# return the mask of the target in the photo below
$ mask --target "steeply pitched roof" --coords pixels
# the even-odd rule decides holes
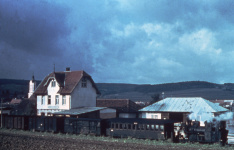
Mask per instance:
[[[118,112],[137,112],[139,108],[137,104],[136,104],[132,101],[128,99],[97,99],[97,107],[106,107],[113,108],[118,110]]]
[[[93,87],[96,89],[97,93],[97,94],[101,94],[100,93],[90,75],[88,74],[84,71],[71,71],[67,72],[55,72],[51,73],[47,76],[44,79],[39,85],[35,91],[34,93],[37,95],[43,95],[47,94],[47,87],[50,81],[51,80],[55,78],[58,83],[60,87],[60,89],[58,92],[58,93],[63,94],[68,94],[72,93],[72,92],[77,85],[83,77],[85,77],[89,79],[92,83]]]
[[[192,112],[196,113],[203,112],[221,112],[228,111],[227,109],[217,105],[211,102],[200,97],[187,97],[182,98],[167,98],[155,103],[144,108],[140,110],[139,111],[164,112]]]

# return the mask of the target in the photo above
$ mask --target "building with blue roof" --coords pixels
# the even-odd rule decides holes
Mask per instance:
[[[184,122],[186,121],[188,117],[193,120],[203,121],[211,119],[216,116],[220,114],[228,111],[228,109],[222,107],[203,98],[199,97],[169,97],[171,98],[166,98],[153,104],[143,108],[139,110],[139,117],[141,118],[166,119],[171,119],[179,121]]]

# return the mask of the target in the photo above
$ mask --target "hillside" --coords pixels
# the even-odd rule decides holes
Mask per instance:
[[[3,96],[5,100],[11,100],[9,99],[14,98],[19,97],[17,98],[23,97],[27,97],[29,88],[29,80],[24,80],[8,79],[0,79],[0,95],[1,99]],[[37,85],[39,85],[40,81],[37,81]]]
[[[152,95],[156,94],[160,94],[162,98],[162,93],[164,93],[164,97],[202,97],[209,100],[224,99],[234,99],[234,84],[232,83],[219,84],[202,81],[190,81],[186,82],[170,83],[152,85],[146,84],[130,84],[108,83],[97,83],[96,85],[102,94],[98,98],[126,98],[130,99],[134,101],[150,101]],[[1,97],[8,97],[9,99],[17,96],[22,98],[22,96],[26,97],[28,92],[28,85],[30,81],[26,80],[1,79],[0,80],[0,87]],[[37,81],[37,85],[39,85],[40,81]]]
[[[123,84],[111,84],[101,83],[97,84],[98,88],[101,92],[103,94],[99,97],[102,98],[129,98],[134,101],[149,101],[151,100],[151,96],[155,94],[160,94],[161,96],[168,97],[202,97],[209,100],[224,99],[234,99],[234,91],[233,84],[230,83],[226,84],[218,84],[201,81],[190,81],[188,82],[168,83],[164,84],[146,85]],[[164,95],[161,94],[164,93]]]

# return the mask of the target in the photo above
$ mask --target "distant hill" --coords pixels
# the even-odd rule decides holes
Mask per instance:
[[[160,96],[165,98],[168,97],[202,97],[209,100],[224,99],[234,99],[234,84],[232,83],[219,84],[202,81],[189,81],[187,82],[169,83],[152,85],[146,84],[131,84],[109,83],[98,83],[96,84],[101,93],[100,98],[111,98],[115,99],[122,98],[126,98],[130,99],[134,101],[150,101],[152,95],[156,94],[160,94]],[[16,96],[21,97],[24,95],[27,98],[29,80],[22,80],[4,79],[0,79],[0,92],[1,97],[7,97],[12,98]],[[37,81],[37,85],[39,85],[40,81]],[[164,93],[164,95],[161,94]]]
[[[1,98],[4,97],[4,99],[9,101],[10,99],[15,98],[20,98],[25,97],[26,99],[28,94],[29,88],[29,80],[25,80],[11,79],[0,79],[0,96]],[[37,86],[40,82],[40,81],[35,81],[37,82]]]
[[[223,84],[219,84],[202,81],[190,81],[186,82],[171,83],[159,84],[151,85],[123,84],[101,83],[97,84],[97,85],[102,94],[99,98],[128,98],[134,101],[149,101],[151,100],[151,96],[155,94],[160,94],[162,99],[163,96],[164,98],[169,97],[202,97],[209,100],[224,99],[234,99],[234,84],[230,83]],[[164,93],[164,95],[161,94]]]

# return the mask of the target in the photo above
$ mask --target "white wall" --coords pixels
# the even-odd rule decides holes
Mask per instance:
[[[28,98],[30,98],[34,92],[36,86],[36,82],[32,82],[32,80],[30,80],[29,85],[29,89]]]
[[[40,117],[41,113],[45,113],[45,117],[46,115],[47,117],[48,113],[53,113],[58,112],[63,110],[57,109],[38,109],[37,112],[38,117],[39,115]]]
[[[38,95],[37,98],[37,107],[38,113],[36,114],[40,115],[43,111],[46,115],[48,111],[50,113],[61,111],[64,110],[68,110],[72,108],[83,107],[96,107],[96,99],[97,93],[96,95],[96,90],[92,85],[92,84],[88,79],[87,82],[87,87],[84,88],[80,86],[82,82],[80,81],[73,91],[71,95],[66,95],[66,103],[64,106],[62,103],[62,95],[58,94],[59,88],[57,81],[55,87],[51,87],[52,81],[50,81],[50,82],[47,89],[49,94],[44,96],[44,104],[41,104],[42,95]],[[59,95],[59,103],[57,106],[55,103],[56,95]],[[51,103],[52,104],[48,105],[48,95],[52,95],[51,96]]]
[[[51,82],[50,80],[50,82],[47,89],[49,94],[44,96],[44,102],[42,105],[41,101],[43,96],[42,95],[38,95],[37,98],[37,107],[38,113],[36,114],[40,115],[43,111],[46,115],[48,111],[50,113],[71,109],[70,108],[70,95],[65,95],[66,97],[66,104],[63,105],[62,102],[62,95],[61,95],[57,93],[59,89],[59,86],[57,82],[56,81],[56,86],[55,87],[51,87],[52,80]],[[57,94],[59,97],[59,104],[55,104],[55,100]],[[51,103],[52,104],[48,105],[48,95],[50,95],[51,97]],[[55,81],[57,80],[53,80]]]
[[[80,81],[74,90],[71,95],[71,108],[84,107],[96,107],[96,96],[97,98],[96,90],[92,85],[92,84],[88,79],[87,82],[87,86],[85,87],[81,87],[82,82]]]
[[[152,113],[146,112],[142,112],[139,116],[139,118],[143,118],[152,119],[161,119],[161,113]]]

